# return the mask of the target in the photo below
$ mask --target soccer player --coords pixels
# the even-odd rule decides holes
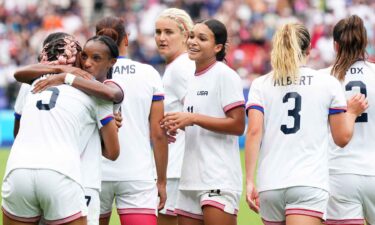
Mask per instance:
[[[179,129],[185,129],[185,148],[177,203],[175,211],[178,215],[178,225],[214,224],[219,225],[236,225],[236,219],[242,188],[242,176],[239,152],[238,136],[244,132],[245,122],[244,100],[240,78],[237,73],[222,62],[225,57],[225,48],[227,41],[227,29],[219,20],[211,19],[196,24],[190,34],[187,42],[189,58],[195,62],[196,68],[195,75],[188,85],[187,94],[184,101],[184,112],[168,112],[162,122],[162,126],[170,132],[175,132]]]
[[[330,199],[328,203],[327,218],[326,224],[330,225],[337,224],[353,224],[364,225],[366,220],[368,224],[375,224],[375,164],[374,166],[375,153],[374,149],[375,143],[374,137],[375,133],[375,109],[371,106],[360,116],[356,119],[355,128],[355,132],[351,141],[348,145],[343,148],[336,146],[332,146],[329,153],[330,191]],[[347,97],[359,92],[366,96],[370,105],[375,105],[375,64],[371,63],[366,60],[366,56],[367,34],[362,19],[355,14],[339,21],[335,26],[333,30],[334,47],[337,53],[335,62],[328,72],[335,76],[341,83],[345,92]]]
[[[250,90],[247,106],[249,122],[246,137],[245,155],[246,165],[246,191],[247,201],[251,209],[256,212],[260,211],[264,224],[269,225],[281,224],[294,225],[320,225],[325,216],[328,199],[328,167],[327,163],[329,127],[336,145],[345,146],[349,141],[353,132],[355,119],[360,115],[367,106],[364,95],[358,95],[349,100],[348,107],[339,82],[331,76],[325,76],[314,70],[304,66],[310,51],[310,36],[306,28],[301,24],[286,24],[278,29],[273,38],[273,47],[271,55],[272,72],[254,80]],[[258,155],[257,188],[254,183],[254,174],[256,170]]]
[[[86,224],[86,209],[81,178],[80,157],[81,152],[80,143],[87,143],[89,136],[82,136],[82,127],[100,127],[105,155],[113,160],[117,159],[119,152],[119,146],[117,134],[117,128],[112,118],[113,103],[98,102],[76,89],[68,86],[79,80],[73,74],[63,74],[64,82],[68,85],[61,85],[49,88],[39,93],[28,95],[23,110],[20,129],[11,151],[8,161],[2,191],[3,223],[7,225],[18,224],[36,224],[42,216],[47,223],[82,224]],[[42,61],[72,64],[80,48],[72,36],[65,36],[57,39],[45,46]],[[106,63],[96,68],[101,71],[116,61],[117,54],[113,61],[109,57]],[[96,86],[95,81],[88,81],[91,85]]]
[[[128,37],[125,31],[123,19],[115,17],[106,17],[98,22],[96,26],[96,34],[111,36],[117,43],[120,50],[120,55],[113,69],[113,79],[122,81],[127,97],[121,105],[124,126],[119,129],[121,155],[115,162],[103,159],[102,184],[102,190],[100,194],[101,206],[101,213],[100,224],[105,225],[109,224],[114,199],[122,225],[156,225],[157,219],[157,210],[163,208],[166,200],[166,171],[168,159],[168,147],[167,136],[159,124],[164,115],[164,93],[159,73],[151,66],[134,61],[126,57],[128,42]],[[156,164],[157,181],[155,184],[154,163]],[[154,154],[154,161],[150,143],[150,136]],[[160,202],[158,206],[158,192],[160,196]]]
[[[83,91],[86,91],[105,100],[122,102],[123,96],[123,91],[118,82],[113,83],[113,80],[105,79],[109,76],[111,76],[109,67],[108,60],[115,60],[118,55],[118,49],[116,43],[108,37],[101,36],[97,36],[88,40],[83,49],[81,56],[82,68],[96,77],[99,82],[95,82],[95,86],[89,83],[93,81],[88,81],[79,77],[73,86]],[[90,140],[86,146],[86,142],[82,142],[81,149],[85,149],[81,155],[81,162],[83,186],[85,187],[85,197],[88,210],[87,220],[89,225],[94,225],[99,224],[100,204],[99,194],[101,186],[101,154],[102,150],[100,142],[99,130],[97,128],[88,126],[83,128],[82,132],[83,138],[90,135]],[[60,74],[49,77],[35,84],[34,91],[44,90],[50,86],[60,84],[64,82],[64,74]],[[24,78],[25,73],[31,73],[36,76],[41,75],[36,65],[27,67],[28,71],[23,69],[17,73]],[[62,67],[63,70],[72,71],[72,73],[83,73],[81,71],[67,67]],[[16,112],[18,112],[20,108],[17,103]],[[53,73],[54,69],[52,68],[48,73]],[[49,68],[44,68],[44,73]],[[104,156],[108,157],[104,151]],[[101,83],[103,81],[105,85]]]
[[[162,79],[165,92],[165,112],[182,112],[184,100],[187,90],[188,80],[194,76],[195,69],[195,65],[194,61],[190,60],[187,53],[187,40],[190,32],[193,26],[193,23],[189,15],[183,10],[175,8],[170,8],[163,11],[159,16],[155,24],[155,40],[159,53],[166,60],[166,68]],[[169,144],[168,149],[167,187],[167,200],[164,208],[159,212],[158,221],[158,225],[170,225],[177,224],[177,218],[174,212],[176,203],[183,156],[185,147],[185,135],[183,130],[179,130],[172,143]]]

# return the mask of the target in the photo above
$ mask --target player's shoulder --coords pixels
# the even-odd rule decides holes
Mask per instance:
[[[221,79],[228,80],[241,80],[241,79],[238,73],[233,69],[226,64],[222,62],[216,62],[212,69],[208,71],[210,72],[208,73],[214,73],[215,76],[220,76]]]

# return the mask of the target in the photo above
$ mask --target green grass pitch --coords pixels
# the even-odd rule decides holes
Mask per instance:
[[[245,200],[244,195],[243,195],[241,199],[240,206],[239,214],[238,215],[238,225],[260,225],[262,224],[259,216],[251,211],[248,207]],[[5,171],[6,161],[10,152],[6,150],[8,149],[1,149],[0,147],[0,184],[2,184],[2,180]],[[119,225],[120,223],[116,212],[114,211],[113,211],[111,219],[110,225]],[[241,153],[242,167],[244,170],[244,153],[242,150]],[[0,224],[2,224],[2,213],[0,213]]]

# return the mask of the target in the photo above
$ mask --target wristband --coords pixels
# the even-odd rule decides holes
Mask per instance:
[[[64,83],[69,85],[71,86],[73,84],[74,80],[76,77],[76,76],[70,73],[67,73],[65,77]]]

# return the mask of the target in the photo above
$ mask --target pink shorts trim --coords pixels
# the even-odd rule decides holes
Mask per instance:
[[[173,210],[167,209],[165,215],[173,216],[177,216],[177,215]]]
[[[156,211],[155,209],[145,208],[127,208],[123,209],[117,209],[117,211],[119,215],[126,214],[147,214],[156,215]]]
[[[349,219],[337,220],[327,219],[325,223],[327,225],[364,225],[365,223],[364,219]]]
[[[110,217],[112,212],[107,212],[109,213],[100,214],[100,218],[106,218]]]
[[[285,225],[285,221],[278,222],[276,221],[268,221],[262,218],[263,223],[266,225]]]
[[[66,223],[71,222],[80,218],[81,216],[82,218],[82,214],[83,213],[79,212],[75,214],[65,218],[57,220],[45,220],[46,224],[55,225],[63,224]]]
[[[6,210],[2,207],[2,210],[5,215],[11,219],[19,222],[30,223],[36,222],[40,220],[41,216],[31,217],[29,218],[21,217],[13,215]]]
[[[291,215],[304,215],[314,217],[321,219],[323,219],[323,213],[318,211],[311,210],[305,209],[291,208],[293,209],[286,209],[286,213],[285,214],[286,216]]]
[[[223,209],[225,209],[225,205],[219,202],[211,200],[204,200],[203,202],[202,200],[201,206],[203,206],[207,205],[212,206],[221,210],[225,212],[227,212]],[[238,210],[236,209],[235,208],[234,215],[237,215],[238,214]]]
[[[176,215],[181,216],[183,216],[199,220],[203,220],[203,215],[195,214],[189,212],[183,211],[185,210],[175,209],[175,211],[174,211]]]

